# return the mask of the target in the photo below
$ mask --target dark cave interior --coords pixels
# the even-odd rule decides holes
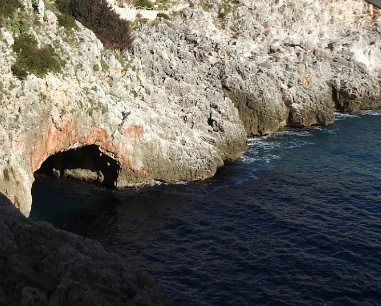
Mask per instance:
[[[43,174],[59,178],[66,178],[92,182],[104,185],[108,187],[115,187],[120,167],[119,163],[107,155],[101,152],[98,145],[88,145],[80,148],[59,152],[47,158],[36,172],[38,174]]]

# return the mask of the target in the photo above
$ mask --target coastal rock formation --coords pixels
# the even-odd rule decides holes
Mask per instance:
[[[32,222],[23,216],[4,195],[0,194],[0,305],[40,306],[51,305],[170,305],[171,301],[160,286],[148,275],[131,267],[119,256],[106,252],[99,243],[57,229],[45,222]]]
[[[152,85],[143,72],[144,67],[139,59],[134,59],[118,51],[106,51],[92,32],[78,24],[78,30],[69,30],[43,23],[39,33],[31,31],[40,43],[56,46],[56,52],[67,62],[61,74],[48,74],[43,79],[30,75],[24,80],[19,80],[13,75],[12,66],[15,60],[15,55],[6,39],[0,41],[2,84],[2,106],[0,136],[2,147],[0,154],[0,176],[3,182],[0,188],[24,214],[29,215],[31,200],[30,192],[34,174],[48,157],[57,153],[90,145],[98,146],[100,153],[109,156],[117,163],[114,186],[120,187],[154,183],[155,180],[173,181],[203,179],[212,176],[225,160],[236,159],[246,148],[246,135],[237,111],[223,93],[211,88],[195,94],[189,93],[189,103],[193,104],[192,114],[187,114],[189,110],[169,97],[165,88]],[[219,130],[214,129],[210,120],[218,122]],[[74,171],[79,174],[85,171]]]
[[[232,101],[239,112],[248,136],[268,134],[286,125],[300,127],[317,124],[325,126],[334,122],[334,110],[347,111],[369,108],[377,108],[381,107],[380,84],[380,63],[378,59],[380,55],[379,34],[381,20],[377,9],[364,1],[314,1],[304,0],[296,3],[291,1],[276,1],[270,5],[265,1],[237,1],[230,3],[223,1],[205,1],[181,8],[182,18],[171,20],[170,28],[161,23],[152,28],[152,23],[143,25],[142,32],[135,44],[135,55],[140,57],[149,69],[145,71],[157,85],[163,85],[163,80],[169,76],[175,79],[180,88],[185,83],[195,86],[199,84],[210,84],[215,88],[220,88]]]
[[[26,216],[30,210],[33,175],[49,157],[59,154],[41,168],[55,175],[80,178],[118,187],[151,184],[158,180],[171,181],[204,179],[211,176],[227,161],[239,157],[245,149],[247,136],[269,134],[284,126],[328,125],[334,123],[334,110],[349,111],[365,108],[377,108],[381,106],[380,70],[381,43],[379,39],[381,20],[378,10],[363,0],[305,0],[299,1],[279,0],[269,5],[268,1],[181,1],[161,7],[161,1],[156,1],[157,10],[132,9],[122,1],[109,1],[120,17],[134,20],[134,41],[130,51],[106,50],[93,33],[77,22],[76,28],[65,27],[52,8],[40,0],[36,6],[29,0],[23,0],[24,4],[17,14],[28,14],[43,22],[28,28],[27,32],[35,38],[39,45],[52,47],[64,69],[41,76],[30,75],[17,79],[14,64],[19,56],[13,47],[20,33],[13,22],[4,27],[0,36],[0,102],[2,106],[0,133],[0,191],[6,194]],[[70,151],[70,158],[85,161],[79,164],[68,163],[64,151]],[[84,152],[88,152],[89,158],[83,157]]]

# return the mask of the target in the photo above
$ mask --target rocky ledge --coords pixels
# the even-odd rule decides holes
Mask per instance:
[[[31,189],[36,171],[99,182],[118,187],[153,183],[157,180],[171,181],[203,179],[211,176],[227,161],[239,157],[245,149],[247,137],[271,133],[284,126],[304,127],[316,124],[327,125],[334,122],[334,110],[349,111],[358,109],[379,108],[381,104],[380,72],[381,68],[380,13],[373,6],[362,0],[276,0],[270,6],[267,0],[207,1],[156,1],[153,11],[131,7],[124,1],[109,1],[121,18],[133,21],[134,41],[129,51],[106,50],[94,33],[77,22],[75,27],[67,27],[54,8],[54,2],[24,0],[14,16],[19,21],[5,23],[0,38],[0,101],[1,105],[0,120],[0,188],[26,216],[31,210]],[[46,46],[55,52],[54,58],[63,68],[43,76],[30,73],[20,79],[14,66],[22,53],[15,45],[21,44],[18,38],[26,32],[41,47]],[[27,15],[39,20],[25,29]]]
[[[148,275],[131,267],[119,256],[106,252],[99,243],[57,229],[45,222],[32,222],[20,213],[4,195],[0,194],[0,305],[37,306],[52,305],[79,305],[83,306],[104,305],[171,305],[170,299],[159,285]]]

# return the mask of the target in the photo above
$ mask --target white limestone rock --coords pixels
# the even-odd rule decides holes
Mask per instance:
[[[43,0],[37,0],[37,12],[39,19],[40,23],[41,23],[45,20],[43,19],[47,20],[47,15],[46,17],[47,12],[45,10],[45,5]],[[49,16],[49,13],[48,14]]]
[[[6,42],[8,46],[12,46],[14,43],[14,39],[12,34],[6,30],[2,29],[2,37]]]

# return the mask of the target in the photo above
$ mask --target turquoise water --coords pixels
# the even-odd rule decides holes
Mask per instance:
[[[163,184],[148,188],[113,191],[77,182],[38,177],[33,188],[33,205],[31,219],[50,221],[57,226],[101,241],[107,249],[121,254],[130,261],[151,273],[165,288],[172,297],[175,305],[381,305],[381,112],[363,112],[355,115],[337,115],[336,124],[328,128],[288,129],[273,135],[249,141],[249,149],[242,158],[221,170],[214,178],[202,182],[172,185]]]

